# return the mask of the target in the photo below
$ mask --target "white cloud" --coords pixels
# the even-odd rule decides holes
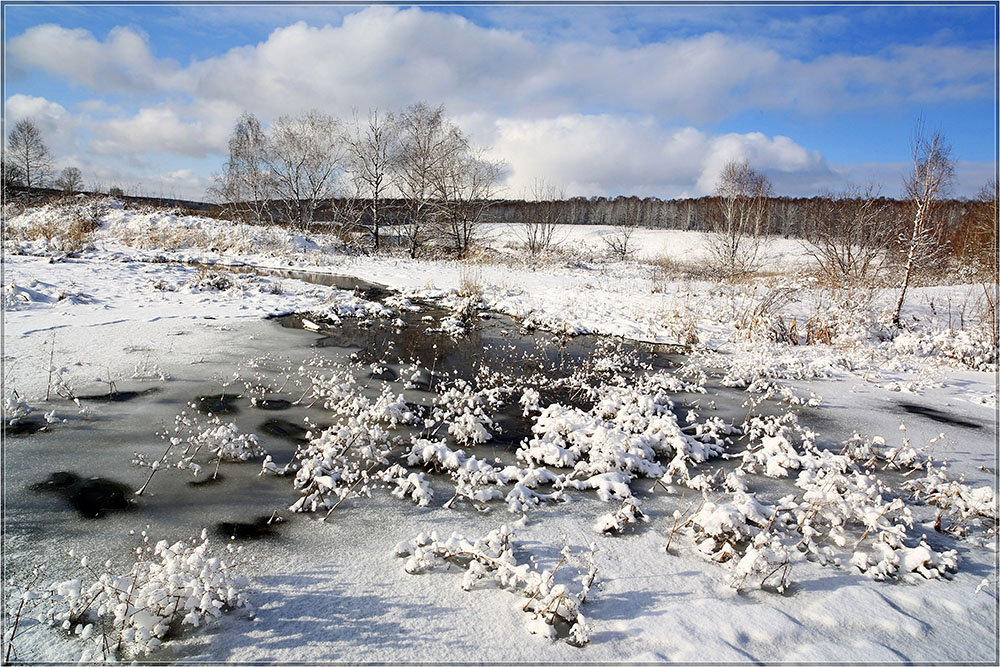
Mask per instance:
[[[95,124],[95,136],[89,143],[89,149],[98,154],[109,155],[163,153],[199,158],[212,154],[222,154],[226,149],[228,138],[232,130],[232,122],[239,110],[230,105],[209,103],[181,109],[169,104],[143,108],[130,117],[118,117]]]
[[[692,127],[668,130],[661,127],[650,118],[635,120],[618,116],[573,114],[544,119],[502,119],[496,122],[497,136],[493,146],[493,155],[506,159],[509,165],[508,196],[522,196],[536,179],[543,179],[561,189],[566,196],[631,194],[664,198],[710,194],[725,163],[731,160],[746,159],[772,179],[777,193],[790,195],[815,193],[818,183],[828,185],[839,178],[818,152],[808,150],[786,137],[769,137],[760,133],[711,135]]]
[[[77,132],[84,124],[60,104],[41,97],[15,94],[6,99],[4,125],[11,129],[19,120],[31,119],[40,132],[43,140],[50,152],[57,161],[63,156],[77,152]]]
[[[532,61],[533,45],[511,33],[481,28],[459,17],[424,12],[418,9],[398,10],[377,6],[346,17],[341,26],[312,27],[302,22],[273,31],[267,40],[259,45],[234,49],[221,56],[196,63],[186,72],[189,87],[200,98],[233,101],[266,117],[302,111],[315,107],[343,115],[353,107],[395,108],[425,99],[445,104],[455,113],[474,109],[511,95],[511,86]]]
[[[99,41],[86,29],[67,29],[52,23],[33,27],[10,40],[5,49],[9,67],[15,75],[34,68],[64,77],[69,81],[103,91],[114,90],[147,94],[153,91],[177,86],[173,78],[178,68],[172,61],[155,58],[152,54],[146,37],[126,27],[114,27],[103,42]]]
[[[653,43],[542,39],[518,31],[483,28],[459,16],[419,9],[378,6],[347,14],[339,24],[317,27],[301,22],[276,29],[265,40],[182,66],[154,56],[148,37],[130,28],[117,27],[102,40],[85,30],[42,24],[10,39],[5,48],[8,72],[16,77],[39,69],[96,91],[126,93],[120,100],[89,99],[72,107],[79,117],[43,98],[15,94],[7,100],[7,120],[38,115],[53,153],[80,159],[86,136],[87,163],[130,160],[137,169],[155,169],[150,154],[173,154],[195,159],[223,155],[236,116],[246,108],[267,121],[315,108],[347,118],[353,108],[397,109],[420,100],[444,105],[470,134],[509,162],[509,195],[516,196],[536,177],[558,184],[569,194],[701,195],[711,191],[724,162],[744,157],[768,173],[780,194],[810,194],[843,183],[846,170],[830,168],[821,155],[788,138],[757,133],[712,135],[694,126],[754,109],[825,113],[988,98],[993,94],[994,63],[992,50],[958,46],[894,46],[870,55],[792,56],[759,40],[711,32]],[[126,111],[112,103],[124,100],[135,106]],[[196,187],[196,173],[183,186]]]
[[[579,41],[541,42],[509,30],[483,28],[459,16],[421,10],[377,6],[346,15],[341,24],[316,27],[300,22],[274,30],[266,40],[180,67],[174,62],[153,57],[146,37],[126,28],[114,28],[102,42],[83,29],[70,30],[53,25],[36,26],[11,40],[6,53],[14,72],[38,68],[98,90],[118,89],[144,95],[156,90],[185,93],[200,101],[224,101],[269,117],[315,107],[343,115],[353,107],[394,108],[424,99],[445,104],[453,114],[489,110],[498,115],[551,115],[597,109],[612,112],[653,113],[670,122],[701,122],[749,109],[773,109],[821,112],[946,100],[980,99],[991,94],[994,71],[993,50],[955,46],[894,46],[874,55],[829,55],[813,59],[789,57],[764,44],[716,32],[636,46],[602,45]]]

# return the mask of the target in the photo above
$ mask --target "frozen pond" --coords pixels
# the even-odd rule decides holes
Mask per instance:
[[[221,327],[210,350],[185,350],[193,362],[164,380],[120,381],[78,397],[83,412],[72,401],[56,398],[43,406],[61,420],[45,426],[37,411],[20,434],[9,433],[4,443],[5,563],[16,572],[46,562],[55,577],[72,571],[73,562],[60,556],[71,549],[97,560],[120,559],[136,541],[135,533],[146,529],[154,539],[183,540],[206,530],[213,541],[233,540],[255,559],[245,567],[257,587],[263,630],[254,630],[246,615],[230,614],[206,636],[192,635],[148,656],[153,660],[253,660],[256,632],[275,639],[300,632],[348,647],[357,640],[356,614],[370,615],[380,642],[372,660],[499,659],[509,639],[458,640],[448,653],[432,642],[416,642],[422,624],[402,620],[399,643],[394,643],[401,605],[423,604],[442,585],[436,575],[408,579],[402,592],[392,545],[431,530],[482,535],[520,517],[503,494],[527,480],[526,471],[548,469],[568,485],[554,492],[543,484],[523,491],[540,499],[520,528],[527,537],[518,553],[549,569],[560,562],[560,546],[583,548],[595,538],[594,526],[627,503],[614,484],[585,486],[584,480],[636,470],[627,494],[654,521],[626,526],[617,542],[601,543],[608,586],[594,601],[596,617],[631,614],[631,600],[653,600],[660,584],[634,575],[624,556],[633,549],[657,560],[652,568],[668,579],[698,571],[728,582],[718,564],[697,562],[691,538],[676,534],[675,509],[688,519],[706,505],[731,497],[730,476],[762,448],[739,441],[721,444],[727,426],[743,424],[750,414],[777,419],[794,411],[803,426],[817,428],[816,451],[838,454],[863,419],[840,409],[825,410],[804,401],[814,383],[800,382],[791,396],[724,386],[708,366],[694,366],[675,348],[587,336],[569,337],[522,329],[510,318],[488,314],[461,315],[421,302],[380,317],[325,322],[308,313],[230,322]],[[364,457],[347,461],[373,478],[347,491],[341,505],[323,496],[316,512],[289,511],[306,496],[293,469],[286,475],[261,474],[262,456],[240,463],[198,457],[201,472],[163,468],[152,475],[132,459],[159,460],[173,435],[190,436],[210,426],[212,415],[241,434],[253,434],[276,469],[312,461],[304,452],[328,427],[352,423],[352,399],[361,412],[388,396],[401,398],[415,418],[386,429],[394,440],[370,467]],[[554,463],[558,448],[524,452],[564,428],[544,406],[562,406],[567,452],[574,437],[596,441],[601,428],[614,443],[614,420],[622,430],[641,415],[658,414],[688,435],[718,428],[719,446],[710,433],[687,444],[711,450],[708,462],[691,457],[687,490],[656,481],[671,457],[640,461],[632,451],[607,451],[625,463],[602,475],[587,467],[596,459]],[[916,441],[946,427],[954,436],[995,437],[995,425],[914,399],[894,401],[891,414],[905,415]],[[411,461],[418,443],[444,443],[459,464],[514,475],[492,503],[458,496],[461,478],[446,460]],[[745,475],[745,491],[766,504],[798,492],[795,467],[783,476],[762,473],[782,457],[762,454],[755,474]],[[786,586],[769,585],[762,608],[795,610],[804,596],[831,586],[813,571]],[[399,498],[388,493],[403,482],[373,477],[394,466],[420,476],[431,503],[421,506],[417,486]],[[341,603],[339,589],[320,599],[309,592],[311,578],[327,588],[342,577],[355,599]],[[609,405],[604,425],[584,419],[616,391],[637,406]],[[473,415],[491,435],[483,441],[448,427]],[[924,539],[936,551],[970,548],[930,529]],[[594,637],[602,660],[628,657],[614,653],[615,631]],[[328,613],[338,622],[307,631],[295,617]],[[898,489],[908,479],[903,470],[881,470],[879,478]],[[298,659],[295,642],[266,654],[281,661]],[[515,615],[521,611],[486,606],[462,614]],[[755,657],[774,657],[766,641],[747,643]],[[573,648],[560,642],[549,657],[573,661]],[[963,577],[984,577],[979,550]],[[317,660],[350,659],[351,652],[309,652]],[[929,527],[931,509],[913,507],[920,526]],[[334,378],[354,377],[345,395],[337,394]],[[684,593],[696,600],[719,594],[696,587]],[[854,526],[848,541],[864,540],[863,528]],[[855,585],[856,577],[838,574],[840,585]],[[670,561],[663,544],[685,557]],[[483,412],[462,408],[478,400]],[[190,423],[177,431],[182,413]],[[445,623],[447,613],[427,623]]]
[[[167,445],[161,435],[172,430],[176,416],[185,411],[207,424],[207,413],[215,413],[226,423],[234,422],[241,433],[253,433],[278,466],[289,463],[311,427],[315,435],[332,421],[321,401],[309,399],[296,371],[300,366],[354,365],[362,393],[374,398],[387,385],[415,408],[429,405],[440,389],[458,378],[473,380],[481,367],[503,369],[508,377],[567,376],[586,363],[598,340],[593,337],[562,338],[542,332],[524,332],[507,317],[478,318],[465,336],[454,337],[436,329],[449,313],[427,307],[404,315],[408,325],[399,328],[389,319],[345,319],[341,326],[324,326],[318,331],[303,328],[303,316],[291,315],[267,321],[242,322],[226,334],[232,343],[214,348],[206,361],[189,365],[185,374],[162,381],[119,381],[105,393],[79,396],[84,414],[69,400],[55,398],[44,406],[66,421],[48,425],[40,432],[7,435],[4,460],[7,546],[31,560],[71,548],[115,552],[132,539],[128,532],[150,526],[150,533],[177,539],[198,533],[205,526],[220,537],[279,539],[295,521],[313,522],[317,517],[286,512],[297,496],[288,478],[260,474],[260,461],[221,463],[217,480],[208,464],[198,476],[182,470],[159,470],[140,497],[132,493],[146,482],[150,470],[130,464],[135,452],[155,461]],[[479,456],[513,462],[513,450],[531,431],[516,400],[493,417],[498,427],[492,440],[473,449]],[[658,367],[675,367],[680,358],[671,349],[639,344],[619,344],[643,363]],[[553,390],[546,400],[572,400],[563,390]],[[260,527],[276,511],[285,521]],[[37,412],[24,423],[44,425]],[[106,486],[127,491],[100,493]],[[192,358],[202,356],[201,351],[190,350]]]

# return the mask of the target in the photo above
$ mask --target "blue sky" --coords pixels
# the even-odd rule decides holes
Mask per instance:
[[[886,194],[897,194],[909,155],[908,138],[917,118],[946,135],[959,162],[954,194],[971,197],[996,170],[996,6],[987,4],[719,5],[446,5],[408,6],[233,4],[154,5],[4,4],[4,120],[34,117],[41,127],[60,166],[79,165],[89,182],[116,183],[158,194],[200,198],[224,159],[226,139],[238,114],[249,109],[266,122],[315,107],[349,119],[353,109],[398,109],[421,100],[443,105],[468,134],[508,163],[507,196],[520,196],[534,179],[545,179],[567,195],[695,196],[710,193],[720,168],[730,159],[748,159],[770,176],[780,194],[809,195],[855,183],[878,182]]]

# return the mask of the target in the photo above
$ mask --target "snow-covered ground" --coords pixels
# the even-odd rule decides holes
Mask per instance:
[[[983,285],[950,285],[913,289],[904,312],[905,332],[896,334],[885,323],[893,290],[828,289],[799,274],[809,258],[797,241],[777,239],[765,251],[771,275],[741,285],[681,278],[643,260],[708,263],[704,237],[692,232],[639,230],[636,259],[624,263],[603,258],[600,228],[566,228],[560,253],[524,262],[516,228],[489,229],[491,251],[466,262],[346,254],[333,238],[156,213],[141,213],[113,206],[97,210],[100,227],[80,251],[64,255],[74,244],[49,238],[28,240],[33,229],[65,227],[65,212],[48,207],[5,220],[3,387],[8,421],[21,402],[48,413],[45,395],[67,386],[77,395],[107,392],[109,383],[176,387],[185,382],[215,382],[243,360],[280,351],[296,334],[269,335],[268,315],[307,311],[329,322],[342,318],[391,321],[405,303],[428,299],[451,311],[486,310],[507,314],[523,327],[570,334],[592,333],[688,346],[690,366],[714,374],[707,391],[747,401],[789,390],[796,398],[822,397],[794,408],[803,427],[795,466],[770,452],[761,465],[793,468],[786,487],[813,464],[804,442],[828,443],[835,455],[854,432],[899,448],[904,439],[966,483],[996,516],[997,444],[997,354],[983,321]],[[737,559],[715,564],[707,528],[672,535],[675,508],[694,515],[702,494],[690,480],[673,483],[673,493],[647,493],[654,478],[631,481],[649,520],[616,537],[595,533],[595,520],[622,504],[579,493],[570,504],[543,504],[526,514],[446,510],[438,494],[426,508],[378,494],[340,514],[332,525],[292,521],[280,541],[253,544],[248,595],[253,614],[239,608],[198,630],[186,629],[149,658],[208,661],[401,661],[606,662],[610,661],[991,662],[997,659],[997,531],[977,528],[961,539],[934,530],[932,508],[914,505],[914,525],[894,557],[905,566],[892,581],[878,581],[852,561],[850,544],[838,553],[839,565],[820,566],[824,551],[790,549],[791,584],[782,592],[749,584],[738,592],[732,584]],[[518,563],[532,557],[540,569],[557,567],[564,546],[582,573],[592,544],[595,582],[582,606],[591,641],[581,648],[525,632],[525,598],[483,581],[464,592],[462,570],[428,556],[420,574],[408,574],[395,546],[425,532],[479,538],[506,523],[513,528]],[[5,514],[5,562],[49,560],[54,573],[68,570],[58,550],[101,551],[81,527],[35,543],[19,538],[23,523],[47,520]],[[84,645],[54,629],[26,622],[16,644],[20,656],[32,660],[75,660]],[[347,291],[248,269],[294,270],[351,276],[387,286],[402,296],[383,305]],[[5,507],[24,507],[24,496],[8,490],[37,480],[11,478],[12,470],[41,472],[30,451],[53,433],[9,439],[4,444]],[[905,567],[908,557],[924,568],[954,548],[958,567],[947,578],[926,579]],[[99,520],[123,541],[136,519],[122,515]],[[724,513],[731,489],[717,487],[702,501]],[[753,487],[778,511],[769,476],[763,474]],[[676,398],[706,419],[708,399]],[[203,525],[192,525],[186,533],[161,536],[173,540],[199,535]],[[915,557],[922,533],[934,558]],[[824,342],[813,344],[806,344],[807,330],[822,332]],[[158,423],[135,438],[155,441]],[[299,493],[286,483],[289,506]],[[112,477],[144,475],[106,471]]]

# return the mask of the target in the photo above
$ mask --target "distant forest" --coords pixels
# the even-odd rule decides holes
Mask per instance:
[[[710,212],[718,197],[710,197],[664,200],[653,197],[644,198],[619,196],[611,199],[603,197],[579,197],[550,201],[493,200],[484,213],[482,222],[516,224],[540,220],[561,224],[604,225],[632,225],[649,228],[706,231],[710,230]],[[818,217],[814,213],[827,199],[820,197],[801,198],[771,197],[765,213],[766,233],[791,238],[806,238],[811,232],[810,223]],[[992,219],[992,203],[976,200],[951,200],[940,201],[936,207],[938,236],[958,248],[969,242],[968,235],[984,217]],[[194,214],[225,218],[227,214],[224,205],[178,199],[127,195],[115,192],[132,204],[181,209]],[[366,200],[335,199],[319,202],[313,224],[334,223],[342,219],[345,209],[357,208],[363,222]],[[386,224],[405,223],[404,200],[386,199],[384,203]],[[65,196],[60,190],[45,188],[17,188],[10,195],[32,199]],[[881,201],[904,226],[912,202],[882,197]],[[396,220],[393,211],[400,212]]]

